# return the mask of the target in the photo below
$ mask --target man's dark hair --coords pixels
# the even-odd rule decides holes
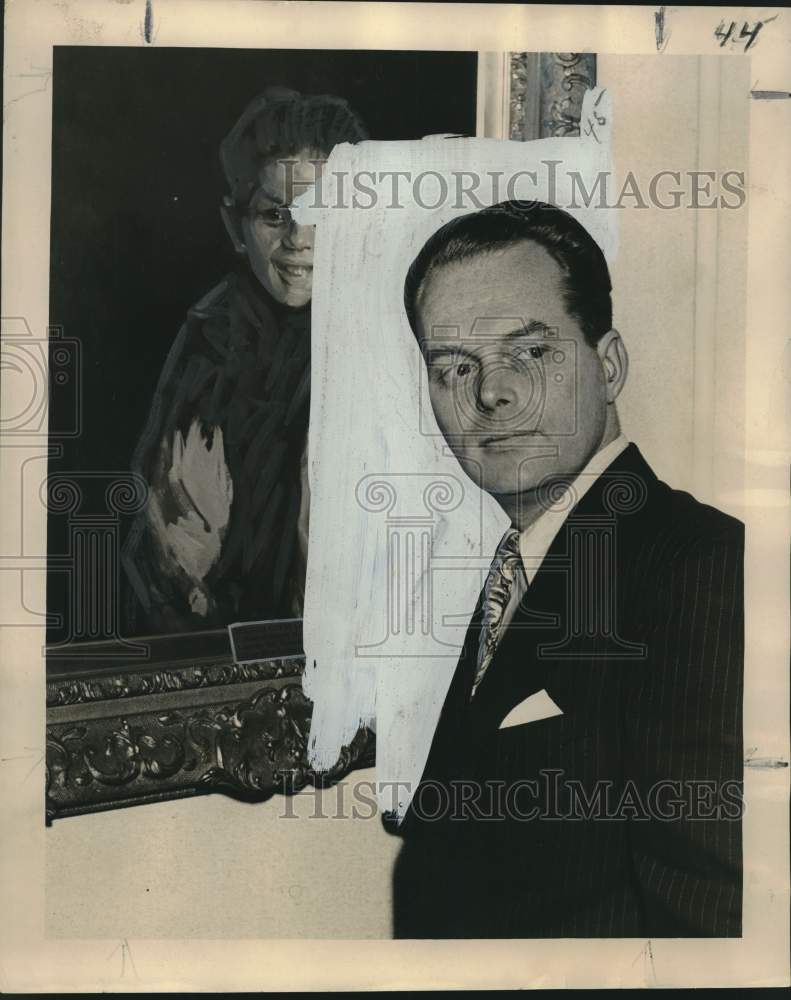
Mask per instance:
[[[563,270],[566,311],[578,321],[588,343],[594,345],[612,326],[611,282],[607,265],[601,249],[585,228],[569,214],[558,207],[541,202],[507,201],[450,221],[430,237],[410,267],[405,281],[404,298],[406,313],[413,331],[418,336],[416,305],[422,287],[432,273],[443,266],[514,246],[523,241],[530,241],[544,248]]]
[[[259,169],[265,160],[292,157],[302,150],[309,149],[328,155],[336,144],[344,142],[356,143],[368,137],[361,120],[343,98],[327,95],[307,95],[282,87],[270,87],[250,102],[220,146],[221,164],[231,191],[231,198],[238,207],[246,205],[257,186]]]

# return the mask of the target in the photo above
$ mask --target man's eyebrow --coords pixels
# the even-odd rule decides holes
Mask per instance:
[[[424,342],[423,354],[432,357],[436,355],[463,355],[470,358],[475,358],[474,352],[468,350],[462,346],[457,344],[441,344],[433,345],[430,340]]]
[[[515,328],[501,335],[502,339],[512,340],[525,336],[538,336],[546,334],[553,328],[539,320],[531,320],[526,323]],[[469,356],[474,356],[474,352],[465,348],[460,344],[452,344],[442,343],[432,344],[430,337],[424,342],[426,351],[432,354],[463,354]],[[495,340],[494,336],[490,337],[483,333],[474,342],[484,344],[489,340]]]
[[[538,320],[532,320],[524,325],[515,328],[505,334],[505,338],[512,339],[521,336],[539,335],[544,334],[551,330],[550,326]]]

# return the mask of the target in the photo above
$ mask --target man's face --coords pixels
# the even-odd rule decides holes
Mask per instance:
[[[484,254],[439,268],[425,281],[417,301],[419,335],[427,367],[430,398],[439,427],[467,474],[482,488],[496,496],[512,497],[533,489],[546,477],[572,475],[580,471],[601,445],[607,423],[608,398],[604,364],[599,349],[589,346],[577,320],[565,311],[561,268],[542,247],[526,241],[503,250]]]
[[[325,159],[317,151],[303,150],[294,157],[266,161],[259,172],[259,185],[242,220],[242,228],[249,261],[254,274],[264,287],[277,301],[294,308],[305,306],[310,301],[312,293],[314,226],[298,226],[294,221],[283,221],[277,210],[289,206],[293,200],[315,182],[321,172],[322,164],[315,161]]]

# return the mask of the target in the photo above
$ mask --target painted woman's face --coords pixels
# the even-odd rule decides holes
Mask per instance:
[[[259,172],[259,185],[242,220],[242,228],[249,261],[254,274],[268,292],[278,301],[292,308],[299,308],[309,304],[312,293],[313,257],[315,227],[298,225],[283,210],[299,195],[315,183],[321,172],[325,157],[316,151],[302,150],[293,157],[266,161]]]

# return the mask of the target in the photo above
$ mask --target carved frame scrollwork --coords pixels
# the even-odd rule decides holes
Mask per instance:
[[[46,768],[46,822],[59,817],[219,791],[249,801],[263,801],[277,794],[291,794],[309,785],[322,786],[338,781],[356,767],[370,767],[374,761],[374,738],[371,730],[362,729],[328,772],[317,773],[308,766],[306,749],[312,706],[302,690],[301,622],[259,623],[245,647],[258,649],[257,658],[237,663],[226,631],[145,639],[150,654],[146,662],[123,667],[112,643],[88,644],[70,647],[67,659],[54,650],[48,658]]]
[[[551,137],[579,136],[582,101],[585,91],[596,85],[596,55],[591,53],[543,53],[513,52],[509,55],[508,80],[508,137],[517,140]]]

